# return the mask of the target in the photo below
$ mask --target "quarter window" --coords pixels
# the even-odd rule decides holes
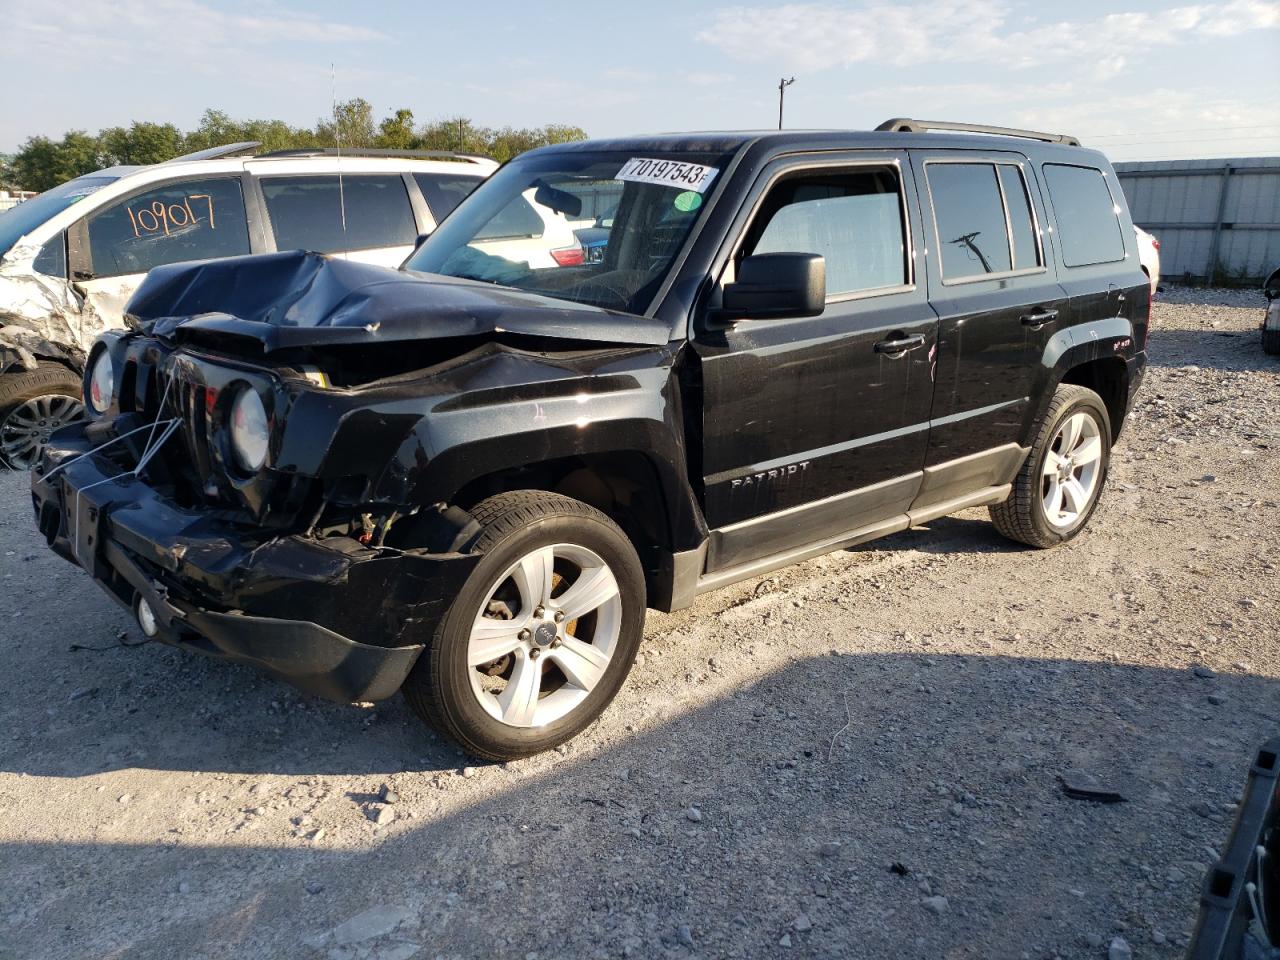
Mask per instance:
[[[347,175],[327,176],[270,177],[260,181],[279,250],[300,249],[323,253],[412,245],[416,237],[416,228],[404,180],[398,175]]]
[[[180,182],[160,187],[119,202],[88,218],[86,222],[93,277],[106,277],[143,273],[159,265],[192,260],[220,258],[250,253],[250,247],[240,179],[226,178]]]
[[[1055,214],[1064,263],[1071,267],[1124,260],[1124,241],[1119,219],[1119,209],[1112,196],[1102,171],[1096,168],[1057,164],[1044,164],[1043,170]]]
[[[1008,272],[1013,269],[1009,240],[1000,187],[995,165],[988,163],[929,163],[927,167],[927,178],[937,229],[944,281]]]
[[[900,183],[896,169],[886,167],[831,173],[808,173],[786,179],[771,189],[743,247],[746,253],[792,252],[820,254],[825,260],[828,297],[905,285],[909,282]]]
[[[434,218],[438,224],[472,191],[483,181],[481,177],[447,174],[415,173],[414,177],[425,198]]]
[[[997,170],[1008,213],[1013,252],[1013,270],[1031,269],[1042,265],[1028,193],[1021,169],[1011,164],[999,164]]]
[[[33,268],[36,272],[49,276],[65,280],[67,276],[66,241],[66,234],[61,232],[49,240],[43,245],[33,261]]]

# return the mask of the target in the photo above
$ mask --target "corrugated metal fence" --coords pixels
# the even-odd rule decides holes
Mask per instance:
[[[1228,159],[1131,162],[1114,164],[1135,223],[1154,234],[1160,242],[1161,272],[1166,279],[1196,282],[1258,282],[1280,264],[1280,157]]]

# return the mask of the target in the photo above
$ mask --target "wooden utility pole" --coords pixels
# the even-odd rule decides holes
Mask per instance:
[[[783,109],[785,88],[791,85],[796,81],[794,76],[790,78],[780,78],[778,87],[779,95],[778,122],[778,128],[780,131],[783,127]]]

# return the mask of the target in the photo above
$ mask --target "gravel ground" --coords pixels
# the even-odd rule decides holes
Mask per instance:
[[[1280,364],[1260,352],[1261,298],[1249,292],[1171,291],[1156,307],[1148,384],[1116,455],[1109,489],[1088,533],[1067,547],[1038,553],[1003,542],[977,510],[703,597],[690,611],[649,617],[641,664],[606,717],[563,751],[511,764],[475,767],[419,726],[399,699],[362,710],[306,698],[249,670],[138,642],[129,619],[79,571],[48,553],[32,526],[23,476],[0,476],[0,617],[0,958],[494,958],[620,957],[1099,958],[1119,936],[1137,957],[1178,957],[1194,925],[1199,879],[1224,839],[1253,749],[1280,730],[1280,523]],[[1116,787],[1128,802],[1103,805],[1067,798],[1059,778],[1082,773]]]

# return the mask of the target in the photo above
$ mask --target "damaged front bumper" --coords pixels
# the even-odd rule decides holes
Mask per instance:
[[[306,692],[340,702],[379,700],[395,693],[423,650],[423,646],[478,559],[476,555],[367,548],[348,537],[312,538],[295,535],[270,536],[219,511],[186,508],[167,499],[112,456],[93,450],[92,425],[78,424],[56,433],[32,476],[33,503],[39,528],[55,552],[86,569],[115,599],[136,612],[141,599],[154,612],[159,639],[184,648],[256,666]]]

